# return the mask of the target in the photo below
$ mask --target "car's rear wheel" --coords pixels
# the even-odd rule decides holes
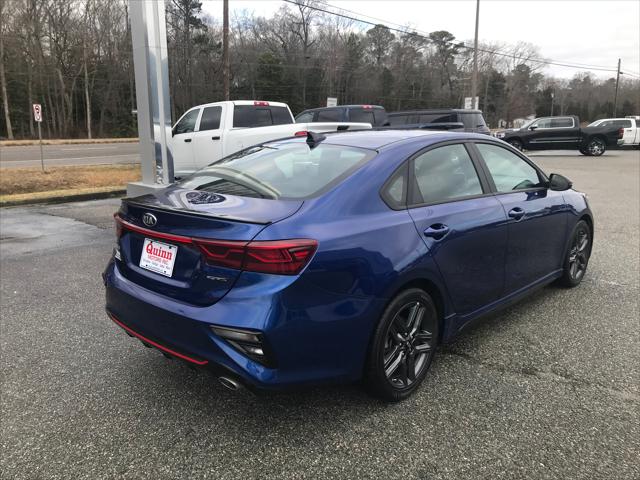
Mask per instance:
[[[510,139],[512,140],[508,140],[508,142],[511,146],[520,151],[523,151],[523,146],[522,142],[518,139]]]
[[[386,308],[374,333],[368,356],[365,375],[366,386],[375,395],[387,401],[394,402],[402,400],[411,395],[422,382],[433,359],[438,337],[438,313],[433,301],[427,293],[417,288],[410,288],[397,295]]]
[[[589,155],[588,150],[587,152],[586,148],[581,147],[580,149],[579,147],[579,152],[584,155]]]
[[[586,146],[587,155],[592,156],[600,156],[605,153],[606,149],[606,145],[604,141],[600,138],[595,137],[589,140]]]
[[[582,220],[576,224],[566,256],[563,267],[563,274],[559,281],[561,285],[571,288],[580,284],[586,273],[592,246],[592,237],[590,228],[586,221]]]

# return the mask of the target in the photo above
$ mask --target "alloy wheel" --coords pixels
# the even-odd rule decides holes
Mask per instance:
[[[594,156],[598,156],[604,153],[604,145],[602,141],[596,139],[591,141],[588,147],[588,150],[590,154]]]
[[[581,227],[576,231],[569,255],[569,275],[575,280],[580,279],[585,273],[587,266],[589,251],[589,232],[585,227]]]
[[[402,389],[410,386],[419,377],[423,370],[428,364],[428,359],[433,349],[433,329],[429,326],[430,318],[426,315],[427,309],[425,305],[419,301],[413,301],[399,309],[389,326],[386,337],[383,352],[383,362],[386,379],[396,388]]]

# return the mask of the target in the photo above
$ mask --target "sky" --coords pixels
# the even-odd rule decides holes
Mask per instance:
[[[618,57],[622,62],[622,73],[626,70],[640,78],[640,0],[480,0],[479,42],[501,42],[511,44],[523,41],[538,45],[543,58],[563,63],[567,62],[599,66],[616,70]],[[353,12],[342,12],[372,21],[409,27],[425,33],[440,30],[447,30],[461,40],[472,42],[474,36],[476,0],[319,0],[324,3]],[[230,14],[241,10],[253,11],[256,15],[269,17],[285,3],[277,0],[229,0]],[[571,78],[574,74],[585,70],[548,65],[542,72],[561,78]],[[222,13],[222,0],[203,0],[203,10],[218,20]],[[600,79],[615,76],[615,72],[593,71]]]

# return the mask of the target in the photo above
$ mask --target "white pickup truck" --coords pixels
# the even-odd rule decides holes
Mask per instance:
[[[632,146],[636,146],[640,145],[640,120],[633,117],[627,117],[625,118],[615,118],[601,119],[593,122],[588,126],[613,126],[618,127],[624,130],[622,138],[618,141],[619,146],[625,147]]]
[[[253,145],[272,140],[299,135],[306,135],[308,129],[317,132],[328,132],[346,130],[359,130],[372,128],[369,123],[328,122],[324,123],[295,123],[294,118],[288,106],[284,103],[260,101],[225,101],[196,106],[187,111],[172,128],[174,172],[176,177],[183,176],[222,158]]]

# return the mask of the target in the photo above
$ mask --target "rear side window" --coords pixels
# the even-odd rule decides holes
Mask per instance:
[[[247,128],[293,123],[290,115],[286,107],[254,105],[236,105],[234,109],[234,118],[233,123],[234,127]]]
[[[388,120],[391,126],[392,125],[402,125],[407,124],[408,119],[410,115],[389,115]]]
[[[618,120],[614,121],[614,126],[620,127],[623,128],[632,128],[632,124],[630,120]]]
[[[412,196],[412,204],[439,203],[458,198],[482,194],[483,192],[478,176],[471,159],[465,147],[461,144],[444,146],[427,151],[414,159],[412,173],[415,180]]]
[[[475,129],[479,128],[486,127],[486,124],[481,113],[461,113],[460,116],[464,125],[466,129]]]
[[[252,147],[225,158],[197,172],[178,184],[184,188],[231,195],[271,199],[302,199],[311,197],[341,181],[362,165],[375,156],[375,151],[360,148],[320,144],[311,149],[305,142],[290,142]]]
[[[420,114],[419,119],[419,123],[446,123],[457,122],[456,114],[440,113],[427,113],[423,114]]]
[[[381,126],[387,123],[387,117],[386,112],[381,109],[375,109],[373,110],[375,121],[375,125],[377,126]]]
[[[340,111],[336,109],[330,110],[322,110],[318,111],[317,122],[337,122],[341,120],[340,116]]]
[[[356,122],[369,123],[373,126],[375,122],[374,118],[373,109],[354,108],[349,110],[349,116],[351,117],[348,119],[352,122]]]
[[[550,124],[552,129],[553,128],[570,128],[574,126],[574,122],[572,118],[566,117],[568,118],[552,118]]]
[[[189,133],[194,131],[199,114],[200,110],[199,108],[190,111],[182,117],[176,125],[173,130],[174,135],[179,134]]]
[[[208,107],[204,108],[200,123],[199,131],[220,129],[220,120],[222,108],[219,106],[215,106],[213,107]]]
[[[510,192],[516,190],[533,188],[542,186],[537,170],[517,155],[499,146],[479,143],[476,145],[484,160],[494,181],[496,188],[498,192]]]

